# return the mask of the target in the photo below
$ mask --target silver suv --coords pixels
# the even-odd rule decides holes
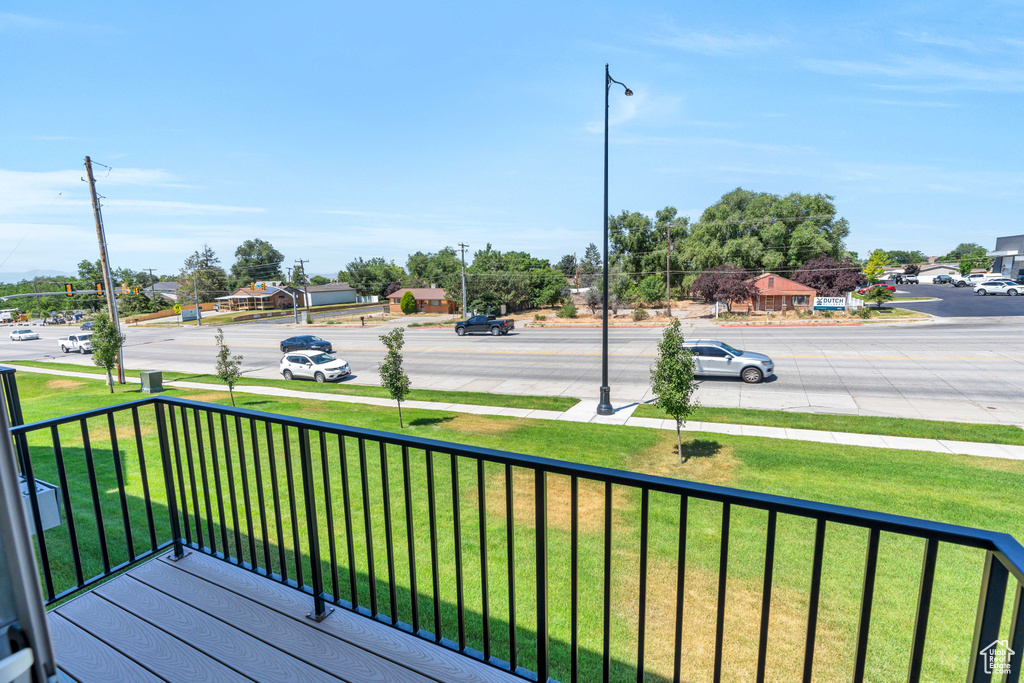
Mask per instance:
[[[774,364],[771,358],[763,354],[738,350],[720,341],[708,340],[694,340],[683,342],[683,347],[694,356],[696,374],[708,376],[738,376],[746,383],[758,383],[774,373]]]
[[[347,362],[336,358],[322,351],[309,350],[288,353],[280,360],[280,372],[286,380],[299,379],[312,379],[319,383],[336,380],[350,374],[351,370]]]

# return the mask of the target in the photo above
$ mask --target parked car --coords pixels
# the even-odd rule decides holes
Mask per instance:
[[[315,350],[329,353],[333,351],[332,343],[312,335],[300,335],[283,340],[279,345],[281,353],[286,353],[293,350]]]
[[[983,273],[973,273],[965,276],[961,275],[953,275],[953,283],[956,287],[973,286],[985,281],[989,279],[993,279],[998,277],[991,274]]]
[[[720,341],[706,340],[685,341],[683,345],[693,356],[695,363],[695,374],[709,376],[738,376],[746,383],[759,383],[766,377],[774,374],[774,364],[771,358],[763,354],[736,349]]]
[[[40,339],[40,335],[35,331],[28,329],[21,329],[17,330],[12,330],[10,334],[10,340],[15,341],[36,340]]]
[[[875,283],[877,284],[870,285],[857,290],[857,293],[862,295],[873,289],[882,287],[887,288],[891,291],[895,292],[896,290],[895,286],[883,283]]]
[[[89,321],[84,323],[80,326],[81,331],[82,330],[87,330],[92,331],[94,328],[94,323],[93,321]]]
[[[510,319],[499,320],[487,315],[478,315],[465,320],[456,322],[455,329],[457,335],[462,336],[468,333],[488,333],[495,336],[505,334],[514,329],[514,320]]]
[[[92,352],[91,341],[90,343],[91,334],[72,334],[66,337],[61,337],[58,341],[60,349],[64,353],[68,353],[72,351],[76,351],[83,354]]]
[[[974,289],[975,294],[983,296],[990,295],[1005,294],[1011,296],[1016,296],[1020,294],[1024,286],[1017,283],[1009,279],[995,279],[988,280],[975,286]]]
[[[319,383],[327,381],[333,381],[350,374],[350,367],[347,362],[320,351],[299,351],[285,355],[280,362],[280,370],[285,380],[300,379],[312,379]]]
[[[938,275],[933,278],[933,284],[953,284],[953,279],[951,276],[942,274],[944,275]]]

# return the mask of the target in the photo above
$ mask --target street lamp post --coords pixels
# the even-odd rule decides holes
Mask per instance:
[[[603,313],[602,336],[602,384],[600,388],[600,398],[597,410],[598,415],[612,415],[614,411],[610,401],[610,390],[608,376],[608,269],[609,234],[608,227],[608,137],[609,93],[611,84],[615,83],[623,87],[626,97],[634,94],[628,87],[612,78],[609,73],[608,63],[606,65],[605,96],[604,155],[604,195],[603,228],[604,241],[603,264]]]

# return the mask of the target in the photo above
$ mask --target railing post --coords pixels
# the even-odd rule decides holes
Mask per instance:
[[[178,560],[186,556],[182,542],[174,483],[173,467],[172,467],[167,429],[167,424],[164,404],[159,400],[155,403],[156,411],[157,425],[165,490],[174,548],[173,560]]]
[[[306,616],[317,622],[323,621],[334,609],[327,608],[323,595],[323,581],[317,519],[317,507],[314,495],[314,490],[309,431],[305,428],[300,428],[299,432],[300,456],[307,531],[308,536],[311,576],[313,584],[314,610]]]
[[[547,683],[549,677],[548,602],[547,511],[547,487],[546,472],[538,468],[535,472],[535,493],[536,517],[535,524],[536,546],[537,616],[537,683]]]
[[[981,650],[998,639],[1008,575],[1008,570],[995,556],[992,551],[987,551],[981,585],[975,630],[970,655],[970,661],[967,679],[968,683],[981,683],[991,680],[991,674],[986,674]]]

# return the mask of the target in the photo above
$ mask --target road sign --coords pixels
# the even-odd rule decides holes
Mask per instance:
[[[181,307],[179,304],[175,304],[173,307],[174,312],[177,314],[181,312]]]

